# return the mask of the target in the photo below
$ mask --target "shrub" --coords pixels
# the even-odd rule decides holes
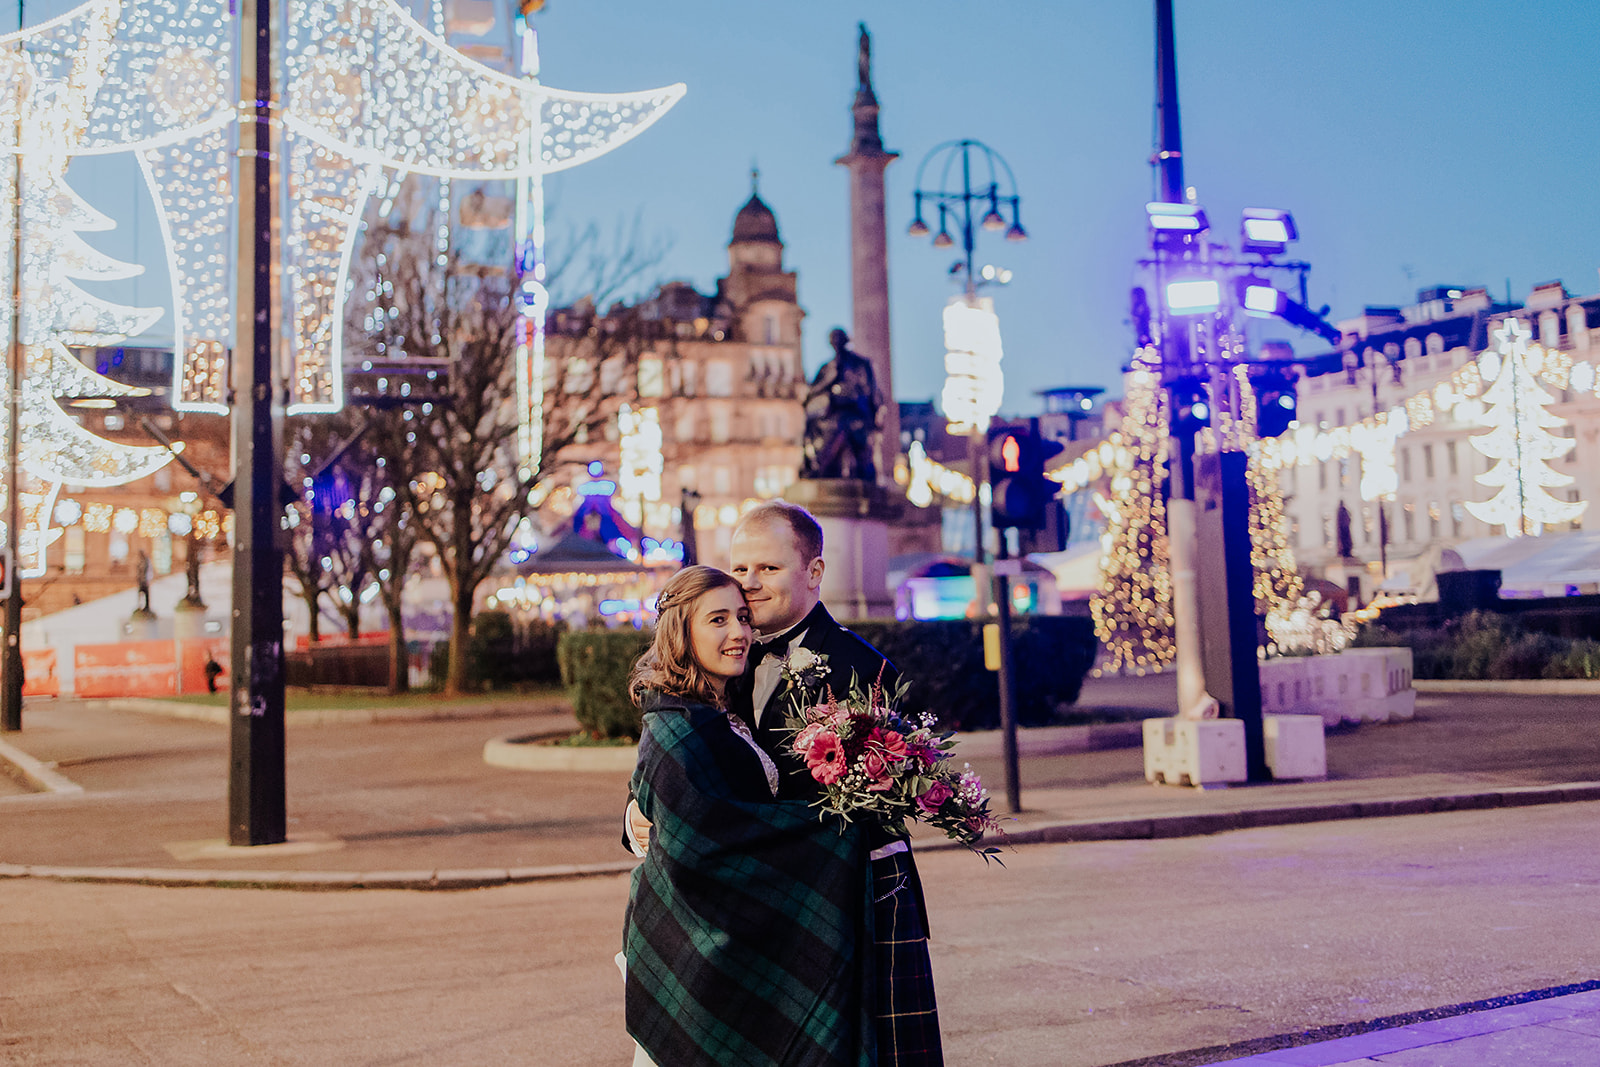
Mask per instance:
[[[999,726],[998,675],[984,667],[981,623],[967,620],[863,620],[848,626],[884,653],[910,683],[902,710],[915,714],[930,710],[944,727],[964,730],[991,729]],[[1090,619],[1060,616],[1026,616],[1012,621],[1014,677],[1019,725],[1048,725],[1077,698],[1084,678],[1093,663],[1097,645]]]
[[[1491,612],[1473,611],[1436,627],[1419,627],[1395,630],[1371,624],[1360,632],[1352,644],[1359,646],[1404,646],[1413,649],[1415,678],[1431,680],[1492,680],[1600,677],[1600,644],[1588,639],[1572,639],[1526,630],[1513,619]]]
[[[984,668],[981,624],[963,620],[866,620],[849,622],[849,627],[884,653],[910,683],[902,710],[916,715],[930,710],[944,727],[965,730],[990,729],[999,726],[998,676]],[[1019,725],[1047,725],[1076,700],[1097,648],[1089,618],[1036,616],[1013,620],[1013,642]],[[579,631],[562,635],[558,645],[561,675],[580,725],[599,737],[638,737],[641,727],[640,714],[627,698],[626,676],[651,639],[649,631]]]
[[[530,684],[559,682],[560,678],[556,648],[558,637],[566,630],[563,624],[554,624],[538,619],[516,624],[507,612],[488,610],[474,615],[468,650],[468,677],[488,689],[495,690]],[[442,679],[448,666],[447,645],[446,653],[434,676]]]
[[[556,646],[561,681],[566,688],[579,724],[597,738],[639,738],[642,723],[639,711],[629,700],[626,682],[633,665],[646,649],[652,637],[652,632],[628,629],[575,631],[561,634]]]

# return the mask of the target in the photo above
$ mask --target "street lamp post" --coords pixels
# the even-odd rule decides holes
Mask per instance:
[[[923,218],[925,205],[936,209],[940,229],[931,239],[935,249],[953,248],[955,241],[950,232],[952,221],[959,230],[963,255],[952,267],[950,272],[963,274],[965,303],[970,307],[979,307],[978,288],[989,282],[1002,282],[1002,276],[979,278],[974,259],[977,230],[1004,231],[1007,241],[1025,241],[1027,234],[1020,224],[1020,199],[1010,167],[998,154],[980,142],[967,139],[937,145],[919,165],[914,193],[915,213],[907,232],[913,237],[927,237],[932,231]],[[993,389],[993,407],[980,401],[966,405],[966,411],[952,412],[948,392],[945,405],[952,431],[967,429],[974,487],[974,574],[984,563],[983,483],[988,421],[998,410],[998,388]],[[934,160],[938,160],[938,185],[926,187],[924,181]],[[975,188],[973,183],[975,162],[988,180]],[[1011,217],[1009,225],[1000,209],[1008,207]],[[959,164],[959,186],[955,181]]]
[[[937,145],[919,165],[914,195],[915,211],[908,233],[917,238],[932,232],[922,216],[926,205],[937,209],[939,228],[931,241],[936,249],[952,248],[951,223],[959,228],[963,256],[950,270],[963,275],[964,295],[945,310],[947,380],[943,401],[952,434],[967,429],[974,490],[974,552],[972,573],[975,597],[981,602],[987,591],[984,575],[984,487],[987,475],[989,422],[998,410],[1003,388],[999,364],[1001,354],[998,325],[988,300],[977,297],[979,286],[990,283],[1004,284],[1010,275],[985,267],[981,279],[973,262],[977,230],[1004,231],[1007,241],[1020,242],[1028,236],[1020,224],[1019,199],[1013,174],[1003,158],[981,142],[966,139]],[[1009,810],[1021,811],[1017,753],[1014,679],[1010,635],[1010,592],[1006,566],[997,562],[994,593],[999,651],[998,682]],[[934,160],[938,160],[938,185],[925,186],[924,177]],[[1003,530],[997,539],[997,561],[1006,560],[1009,550]],[[975,164],[987,179],[974,188]],[[1001,212],[1009,208],[1010,222]]]

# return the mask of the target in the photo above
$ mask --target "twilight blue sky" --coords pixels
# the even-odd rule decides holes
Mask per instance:
[[[902,400],[936,396],[943,381],[939,310],[955,286],[945,273],[954,256],[907,236],[916,166],[936,143],[969,136],[1005,155],[1016,174],[1031,242],[1017,247],[987,234],[978,256],[1014,270],[1014,284],[995,293],[1006,347],[1007,411],[1035,410],[1034,390],[1069,382],[1113,385],[1131,346],[1126,307],[1146,239],[1142,204],[1152,196],[1153,6],[1148,0],[816,0],[805,5],[698,0],[552,0],[539,18],[546,83],[567,88],[614,92],[684,80],[689,94],[659,125],[609,157],[550,180],[561,220],[643,215],[647,226],[675,241],[664,272],[708,289],[725,267],[725,243],[755,160],[799,281],[809,367],[825,356],[827,329],[849,317],[846,173],[830,162],[848,146],[858,18],[871,29],[884,142],[903,156],[888,172],[895,391]],[[1561,278],[1574,293],[1600,291],[1600,136],[1600,7],[1591,0],[1323,0],[1177,0],[1177,38],[1186,174],[1217,228],[1232,240],[1243,206],[1289,207],[1304,238],[1293,250],[1312,264],[1310,300],[1345,318],[1368,304],[1409,303],[1419,286],[1479,283],[1522,299],[1533,284]],[[1314,351],[1316,340],[1285,327],[1271,333]]]
[[[946,272],[954,256],[906,236],[916,165],[940,141],[976,137],[1000,152],[1015,170],[1031,241],[1018,247],[984,234],[977,256],[1015,271],[1014,284],[995,292],[1006,347],[1007,413],[1036,411],[1035,390],[1062,384],[1118,385],[1118,367],[1132,349],[1126,304],[1146,242],[1143,203],[1152,197],[1153,6],[1146,0],[828,0],[785,5],[766,0],[550,0],[539,20],[546,84],[571,89],[619,92],[684,81],[689,95],[655,127],[607,157],[550,179],[556,235],[593,220],[608,228],[639,213],[646,230],[673,242],[656,281],[681,277],[708,291],[726,267],[725,245],[755,162],[799,280],[808,368],[825,358],[828,328],[849,322],[846,172],[831,163],[849,145],[858,19],[874,36],[874,75],[886,144],[903,155],[888,171],[894,389],[901,400],[936,397],[943,381],[940,309],[957,287]],[[1368,304],[1408,303],[1423,285],[1482,284],[1522,299],[1533,284],[1560,278],[1575,294],[1600,291],[1600,135],[1600,5],[1591,0],[1175,0],[1186,174],[1221,235],[1234,239],[1241,207],[1280,206],[1294,211],[1304,238],[1292,251],[1312,263],[1310,300],[1345,318]],[[130,159],[84,159],[74,164],[73,184],[120,223],[117,232],[91,235],[94,245],[124,259],[154,260],[155,222]],[[164,303],[167,286],[157,266],[125,294],[130,303]],[[32,24],[71,6],[45,0],[27,7]],[[1314,351],[1316,340],[1283,327],[1267,333]]]

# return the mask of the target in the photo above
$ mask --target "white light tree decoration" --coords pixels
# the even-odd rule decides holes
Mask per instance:
[[[1479,357],[1479,371],[1490,384],[1481,398],[1487,407],[1482,419],[1492,429],[1469,440],[1476,450],[1497,462],[1490,470],[1477,476],[1478,483],[1500,489],[1489,501],[1465,503],[1467,510],[1483,522],[1503,527],[1509,537],[1541,533],[1544,526],[1574,521],[1586,510],[1587,501],[1558,501],[1546,490],[1574,483],[1573,477],[1549,468],[1548,461],[1564,456],[1575,447],[1576,441],[1549,432],[1567,423],[1546,409],[1556,399],[1539,385],[1533,361],[1544,359],[1543,348],[1530,346],[1528,329],[1516,318],[1506,318],[1494,332],[1495,348]]]
[[[131,391],[90,372],[44,334],[66,343],[101,343],[149,327],[151,310],[106,305],[63,281],[112,278],[124,267],[90,251],[75,234],[108,224],[65,186],[65,169],[73,156],[133,152],[154,202],[173,289],[174,409],[222,413],[228,411],[228,352],[232,337],[233,199],[236,107],[230,5],[224,0],[93,0],[55,19],[0,38],[0,149],[21,157],[24,260],[22,337],[41,354],[28,353],[19,442],[29,472],[49,471],[68,484],[113,485],[143,477],[171,459],[168,451],[118,445],[87,434],[55,405],[55,397],[122,396]],[[343,405],[341,309],[350,289],[350,262],[364,203],[386,171],[475,179],[534,178],[583,163],[627,141],[652,124],[684,94],[682,84],[631,94],[572,93],[507,76],[463,57],[391,0],[290,0],[284,6],[283,180],[287,203],[284,234],[290,413],[335,411]],[[9,247],[17,190],[12,165],[0,167],[0,239]],[[534,421],[543,389],[530,366],[523,372],[533,393],[522,401],[523,440],[538,438]],[[11,291],[10,255],[0,255],[0,286]],[[9,332],[11,307],[6,301],[0,326]]]

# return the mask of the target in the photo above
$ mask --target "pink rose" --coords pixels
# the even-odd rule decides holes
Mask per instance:
[[[954,794],[950,786],[942,780],[934,780],[926,791],[916,798],[916,802],[925,814],[934,815],[942,805]]]
[[[868,791],[885,792],[892,788],[893,781],[889,774],[889,761],[880,749],[874,747],[867,750],[862,757],[862,770],[871,781],[868,787]]]
[[[879,728],[875,728],[872,733],[871,740],[879,744],[890,759],[897,761],[904,760],[908,754],[907,745],[903,736],[896,731]]]

